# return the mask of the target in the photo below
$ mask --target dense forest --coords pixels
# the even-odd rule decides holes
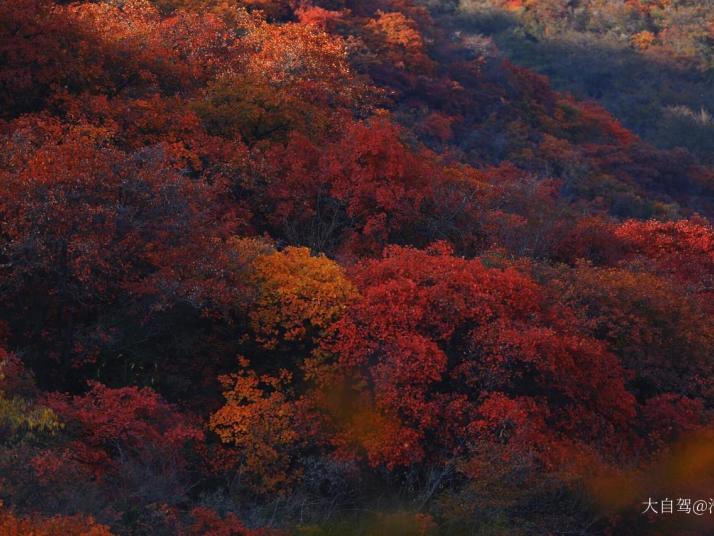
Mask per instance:
[[[714,7],[709,0],[315,0],[0,0],[0,536],[169,536],[704,535],[714,528],[714,125]]]

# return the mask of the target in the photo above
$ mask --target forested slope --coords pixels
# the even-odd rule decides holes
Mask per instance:
[[[18,0],[0,6],[0,534],[81,535],[618,534],[703,533],[712,517],[641,515],[647,497],[707,499],[711,485],[711,417],[714,362],[714,170],[685,149],[659,149],[629,130],[599,104],[553,90],[548,79],[508,60],[486,40],[456,33],[451,21],[407,0],[291,2],[280,0],[108,0],[89,2]]]
[[[480,48],[497,45],[499,51],[516,63],[546,75],[557,89],[573,93],[580,98],[597,100],[628,127],[656,146],[664,148],[684,147],[711,165],[714,152],[714,109],[714,4],[709,0],[624,1],[618,0],[540,0],[536,1],[468,0],[452,1],[426,0],[422,2],[439,14],[440,22]]]

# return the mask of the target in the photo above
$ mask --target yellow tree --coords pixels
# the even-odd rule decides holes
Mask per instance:
[[[308,248],[289,247],[282,251],[259,257],[254,261],[254,280],[258,289],[258,296],[250,315],[251,325],[259,342],[266,348],[275,348],[280,341],[313,341],[338,319],[351,301],[358,296],[355,289],[338,264],[323,255],[311,256]]]
[[[240,364],[242,369],[239,373],[221,376],[220,380],[225,390],[226,404],[211,416],[209,428],[218,435],[222,442],[239,450],[241,463],[239,473],[242,483],[261,493],[270,493],[288,485],[301,474],[298,470],[292,471],[293,451],[299,446],[300,436],[296,430],[296,412],[294,403],[286,395],[293,376],[283,369],[275,376],[259,376],[249,368],[249,362],[241,357]]]

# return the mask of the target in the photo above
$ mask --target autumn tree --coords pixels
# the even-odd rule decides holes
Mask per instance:
[[[6,113],[11,110],[16,114],[41,110],[44,106],[58,103],[70,96],[86,93],[112,95],[131,89],[135,91],[154,90],[157,86],[172,93],[181,87],[188,88],[192,81],[206,81],[230,60],[234,36],[219,16],[213,13],[178,12],[164,19],[150,2],[143,0],[132,0],[120,6],[105,2],[97,3],[88,2],[65,5],[47,0],[24,0],[3,5],[0,11],[0,33],[3,37],[0,52],[5,61],[0,73],[0,93]]]
[[[714,349],[714,327],[703,303],[694,296],[683,291],[682,287],[660,276],[641,271],[618,268],[596,268],[581,262],[572,270],[558,273],[554,281],[554,290],[560,299],[570,307],[594,336],[606,342],[610,350],[620,357],[623,364],[634,376],[631,381],[631,389],[642,399],[670,392],[697,398],[708,398],[711,390],[708,357]]]
[[[254,273],[253,277],[258,289],[258,296],[249,313],[252,327],[261,343],[267,347],[274,347],[281,341],[316,341],[335,321],[339,319],[356,296],[356,291],[339,266],[322,255],[313,257],[306,248],[289,247],[282,251],[259,257],[253,263]]]
[[[19,517],[8,511],[4,510],[0,514],[0,533],[9,536],[21,536],[25,535],[42,536],[112,536],[112,532],[105,526],[94,521],[91,517],[87,518],[79,515],[75,516],[56,516],[45,518],[37,516]]]
[[[537,39],[561,35],[579,24],[620,43],[630,57],[660,59],[675,52],[706,68],[713,21],[700,2],[636,1],[478,0],[509,12],[504,54],[489,37],[439,22],[449,5],[408,0],[0,0],[0,533],[54,535],[162,534],[264,536],[297,530],[301,534],[564,533],[639,533],[621,506],[590,490],[602,474],[633,475],[632,494],[660,459],[670,475],[710,472],[712,320],[714,173],[684,149],[661,150],[648,145],[602,106],[556,91],[544,76],[507,61],[509,43],[526,41],[541,52],[552,46]],[[666,113],[697,125],[687,136],[708,132],[708,113],[674,107]],[[631,90],[639,103],[649,100],[639,85]],[[608,84],[598,76],[587,88],[599,91]],[[705,72],[688,72],[686,78],[706,79]],[[599,70],[583,62],[585,77]]]
[[[303,431],[306,426],[294,386],[298,381],[302,360],[313,350],[327,331],[347,310],[357,297],[356,290],[339,265],[323,256],[312,256],[306,248],[289,247],[284,250],[257,256],[247,277],[257,291],[249,309],[250,325],[260,351],[251,367],[247,359],[240,359],[240,371],[220,377],[226,403],[210,417],[210,427],[223,443],[235,449],[241,461],[237,471],[243,485],[261,493],[277,492],[285,493],[301,474],[299,456],[307,438]]]
[[[625,222],[615,230],[614,235],[622,241],[630,254],[647,258],[653,263],[656,270],[673,277],[707,296],[711,295],[714,273],[714,231],[707,221],[692,221],[682,220],[677,222],[635,221]]]
[[[156,461],[175,466],[181,463],[183,446],[189,441],[202,439],[201,433],[155,393],[147,388],[140,389],[132,387],[111,389],[94,382],[86,394],[74,396],[51,395],[48,405],[66,421],[76,436],[72,444],[73,457],[100,473],[114,469],[114,459],[121,461],[122,456],[131,455],[156,457]]]
[[[4,477],[0,480],[0,500],[5,508],[38,510],[42,502],[38,496],[40,491],[33,464],[49,450],[59,444],[63,427],[61,419],[48,405],[35,384],[32,372],[28,371],[18,357],[0,348],[0,471]],[[0,532],[4,534],[3,529],[9,534],[21,534],[36,522],[38,532],[55,526],[53,521],[38,519],[33,515],[22,519],[4,508],[0,514]],[[66,520],[67,527],[74,526],[71,521],[58,518],[56,526],[61,527]],[[59,529],[51,534],[60,534]],[[77,527],[83,525],[78,520]]]
[[[563,443],[587,445],[604,453],[614,451],[634,414],[633,398],[625,389],[623,372],[617,360],[599,341],[577,332],[568,324],[568,312],[550,308],[541,288],[525,274],[511,268],[488,268],[479,261],[459,259],[443,244],[424,251],[407,248],[389,248],[382,259],[364,262],[355,269],[354,279],[363,297],[335,326],[335,339],[325,343],[324,350],[334,356],[334,361],[314,362],[313,379],[332,385],[346,385],[350,410],[334,414],[327,433],[340,456],[366,457],[372,465],[398,466],[440,460],[464,449],[464,441],[484,440],[507,443],[515,448],[540,445],[545,449],[536,454],[544,465],[558,464]]]
[[[378,252],[386,243],[395,242],[420,245],[439,239],[453,240],[456,245],[473,250],[482,238],[478,221],[478,197],[482,188],[481,177],[468,167],[442,163],[436,155],[424,147],[411,148],[399,127],[386,118],[376,117],[367,123],[348,121],[339,137],[320,146],[300,134],[293,135],[285,146],[275,148],[261,166],[261,172],[267,176],[259,194],[270,201],[272,209],[266,218],[275,232],[282,233],[294,244],[305,245],[320,251],[335,251],[352,255]]]
[[[226,290],[228,281],[215,277],[223,242],[237,227],[237,215],[231,210],[224,211],[219,197],[224,185],[219,181],[209,184],[193,180],[185,174],[185,154],[179,145],[159,144],[128,154],[111,146],[111,130],[82,123],[69,125],[45,118],[33,124],[28,117],[3,136],[2,181],[2,241],[0,245],[4,257],[2,283],[14,344],[28,347],[28,361],[33,365],[46,358],[63,367],[62,374],[70,373],[72,367],[95,361],[116,332],[111,320],[97,322],[99,315],[108,315],[112,304],[140,307],[133,312],[139,315],[148,298],[157,311],[182,302],[198,309],[232,298]],[[52,344],[49,356],[29,350],[40,342]]]
[[[242,358],[240,364],[243,369],[239,373],[222,376],[221,381],[227,403],[210,417],[210,427],[223,442],[238,449],[241,461],[238,470],[242,484],[257,493],[285,493],[300,474],[296,455],[302,441],[294,401],[290,396],[291,373],[283,369],[275,375],[258,375],[248,368],[249,362]]]

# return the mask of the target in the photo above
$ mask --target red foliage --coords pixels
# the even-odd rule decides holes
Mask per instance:
[[[274,225],[299,234],[289,236],[319,249],[327,249],[335,243],[344,245],[342,250],[356,255],[378,252],[385,244],[395,240],[417,242],[436,238],[450,220],[473,217],[475,206],[470,196],[476,185],[476,180],[460,167],[448,168],[439,162],[438,158],[425,148],[410,149],[402,138],[401,129],[386,119],[376,119],[368,124],[347,121],[338,139],[318,145],[299,135],[293,136],[285,147],[277,147],[266,159],[278,168],[271,172],[269,187],[264,192],[275,205],[269,217]],[[462,199],[462,207],[439,207],[440,202],[448,203],[448,188],[456,189],[454,194]]]
[[[559,260],[571,263],[575,263],[578,259],[584,259],[597,264],[611,265],[623,258],[625,254],[625,247],[614,235],[614,225],[600,217],[586,217],[576,221],[574,225],[563,237],[556,246],[554,256]]]
[[[635,221],[625,222],[615,230],[615,236],[623,242],[631,254],[642,255],[653,261],[657,269],[691,285],[710,295],[714,286],[714,231],[709,223],[702,222],[682,220],[677,222]]]
[[[57,394],[49,395],[47,403],[66,423],[75,438],[70,445],[73,459],[92,468],[99,475],[114,468],[117,461],[128,455],[143,457],[175,466],[184,463],[183,448],[189,441],[199,441],[203,439],[203,433],[150,389],[131,387],[112,389],[98,383],[91,383],[89,391],[83,395],[68,396]]]
[[[138,0],[123,2],[121,7],[106,3],[77,3],[63,5],[47,0],[21,0],[0,5],[0,53],[8,61],[0,74],[0,99],[6,112],[18,113],[37,110],[54,98],[78,93],[111,94],[124,90],[129,86],[144,89],[159,87],[172,90],[205,81],[231,58],[233,35],[219,18],[211,13],[197,14],[180,12],[163,19],[149,2]]]
[[[675,392],[695,397],[709,397],[712,390],[712,364],[709,357],[714,349],[714,324],[706,302],[668,278],[643,271],[620,268],[595,268],[580,261],[573,270],[557,270],[550,284],[557,299],[570,307],[574,314],[574,321],[605,343],[611,351],[617,354],[622,364],[631,371],[633,377],[630,389],[642,399],[664,392]]]
[[[428,488],[416,502],[426,509],[440,491],[440,517],[455,504],[478,503],[463,519],[482,519],[508,487],[518,488],[518,506],[492,510],[499,521],[523,510],[534,481],[554,481],[559,492],[588,467],[636,461],[710,425],[714,342],[714,230],[706,217],[672,220],[711,209],[712,173],[682,150],[660,151],[645,144],[602,107],[554,92],[546,78],[505,61],[488,38],[438,30],[426,7],[408,0],[244,0],[0,1],[0,433],[0,498],[13,508],[0,513],[1,534],[110,534],[90,518],[31,514],[85,511],[125,533],[259,536],[277,533],[249,529],[229,510],[257,508],[247,519],[259,519],[273,495],[275,512],[297,515],[288,494],[300,485],[300,513],[329,496],[329,512],[366,499],[344,491],[379,487],[412,500],[422,480]],[[432,517],[398,512],[376,518],[372,533],[430,532]],[[564,2],[505,0],[498,4],[537,24],[562,16]],[[663,46],[672,35],[641,30],[630,41],[641,49]],[[636,2],[622,12],[638,15],[651,10]],[[201,417],[188,416],[166,399],[195,409]],[[236,374],[234,355],[251,356]],[[220,504],[220,512],[196,504]]]
[[[44,518],[38,516],[28,517],[19,517],[10,512],[3,510],[0,514],[0,533],[4,536],[113,536],[106,525],[97,524],[91,517],[87,518],[79,515],[75,516],[56,516]]]
[[[191,515],[193,522],[188,529],[186,533],[187,536],[279,536],[284,533],[275,530],[265,529],[249,529],[245,527],[235,515],[230,513],[226,516],[222,517],[214,511],[205,507],[198,507],[191,510]]]
[[[453,135],[453,131],[452,127],[454,123],[458,121],[459,118],[447,116],[446,115],[436,112],[429,114],[424,120],[421,128],[428,134],[432,136],[442,143],[449,141]]]
[[[302,24],[316,26],[324,30],[332,30],[342,21],[345,16],[345,11],[333,11],[310,5],[296,10],[296,14],[299,20]]]
[[[335,441],[343,451],[350,444],[354,456],[364,449],[372,464],[398,465],[433,457],[443,446],[456,450],[466,430],[480,438],[488,421],[478,415],[497,414],[495,400],[530,407],[526,414],[540,414],[544,425],[538,431],[556,442],[560,436],[607,449],[616,445],[616,438],[634,415],[633,400],[624,387],[624,375],[615,357],[598,341],[579,335],[568,327],[567,316],[548,306],[538,285],[527,276],[511,268],[487,268],[480,262],[453,257],[443,244],[426,251],[389,247],[383,259],[361,263],[353,273],[363,298],[336,326],[335,338],[324,349],[336,355],[336,363],[326,377],[334,383],[334,373],[357,391],[355,414],[339,417]],[[383,423],[372,427],[369,438],[382,430],[386,435],[366,440],[363,429],[364,411],[368,411],[369,422]],[[514,428],[527,421],[508,418]],[[398,446],[392,442],[397,438],[405,439]]]
[[[649,399],[642,407],[643,421],[646,426],[652,441],[658,444],[666,444],[680,437],[682,433],[690,433],[702,428],[703,423],[705,419],[703,401],[689,398],[671,393],[666,393]]]
[[[0,158],[0,228],[4,237],[3,252],[8,262],[2,266],[6,280],[5,299],[23,302],[28,286],[45,291],[41,303],[23,305],[22,317],[15,320],[23,331],[28,314],[44,319],[42,331],[33,335],[52,342],[53,357],[76,364],[94,359],[93,350],[73,337],[69,326],[81,323],[86,316],[123,295],[153,296],[158,309],[178,300],[187,300],[199,308],[233,301],[228,280],[214,275],[223,272],[218,263],[225,267],[223,242],[240,224],[234,209],[223,206],[224,183],[217,179],[211,184],[194,181],[185,175],[186,152],[181,144],[161,143],[128,154],[111,146],[112,130],[83,123],[68,125],[46,118],[27,117],[17,121],[0,140],[4,155]]]

